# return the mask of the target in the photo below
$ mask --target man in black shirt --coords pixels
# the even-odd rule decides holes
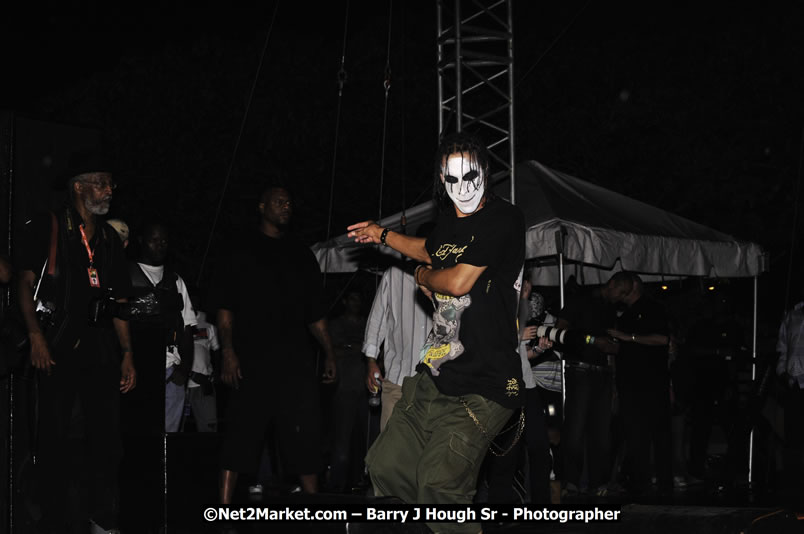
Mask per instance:
[[[234,389],[227,416],[227,430],[223,445],[220,495],[222,504],[230,504],[239,472],[254,473],[258,470],[266,424],[274,421],[279,440],[280,456],[285,472],[299,476],[303,492],[314,493],[318,491],[318,474],[322,468],[318,385],[314,352],[308,336],[312,334],[325,351],[325,382],[334,382],[336,372],[334,352],[327,327],[319,266],[310,249],[286,235],[292,212],[292,201],[288,191],[281,187],[269,187],[263,192],[259,205],[261,217],[259,234],[251,236],[245,246],[228,258],[211,296],[212,307],[217,310],[217,322],[222,348],[222,380]]]
[[[524,221],[520,210],[488,193],[489,164],[485,147],[476,139],[461,133],[443,140],[436,158],[435,195],[444,210],[428,239],[410,237],[366,221],[348,227],[357,242],[383,244],[423,263],[415,271],[416,283],[435,301],[434,326],[422,350],[418,375],[403,379],[402,398],[366,458],[376,496],[396,496],[409,503],[472,503],[480,466],[489,444],[515,410],[522,406],[524,395],[521,363],[518,353],[517,306],[524,255]],[[478,531],[478,524],[439,525],[439,530]],[[523,419],[514,431],[517,439],[522,432]]]
[[[616,353],[618,346],[608,337],[607,330],[615,325],[615,305],[621,303],[632,289],[633,284],[629,273],[621,272],[615,274],[605,285],[588,292],[580,293],[569,299],[561,312],[556,327],[562,329],[577,329],[594,337],[594,341],[582,347],[568,347],[565,355],[566,367],[566,397],[561,437],[564,459],[564,489],[568,495],[579,492],[585,457],[587,459],[589,492],[601,495],[605,492],[610,470],[610,430],[613,387],[611,370],[608,364],[608,355]]]
[[[74,172],[68,183],[71,202],[55,214],[45,214],[26,223],[25,236],[18,259],[20,273],[19,290],[20,308],[31,340],[31,362],[38,372],[38,443],[36,473],[36,496],[44,512],[37,529],[43,532],[65,532],[69,523],[88,521],[78,517],[67,496],[73,461],[70,457],[70,421],[77,400],[85,422],[86,458],[89,486],[89,516],[93,532],[106,532],[118,528],[117,472],[121,455],[119,420],[119,395],[129,391],[137,385],[128,322],[117,318],[89,321],[90,302],[109,296],[121,300],[128,296],[130,287],[122,245],[112,229],[99,218],[108,212],[115,183],[100,159],[89,154],[72,161]],[[38,287],[37,300],[52,309],[52,320],[39,323],[34,298],[34,290]]]
[[[637,495],[643,495],[649,490],[651,477],[650,462],[650,451],[653,444],[657,480],[660,492],[672,492],[672,480],[670,415],[670,383],[668,365],[669,324],[664,306],[645,295],[641,279],[633,273],[633,289],[624,301],[627,307],[617,322],[617,328],[608,330],[609,335],[621,341],[620,349],[616,359],[616,383],[624,429],[627,455],[624,463],[629,479],[630,490]]]

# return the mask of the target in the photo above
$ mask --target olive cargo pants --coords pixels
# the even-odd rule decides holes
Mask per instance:
[[[459,399],[461,398],[440,394],[428,373],[419,373],[412,377],[405,378],[402,387],[402,398],[398,402],[386,426],[368,452],[366,461],[376,496],[395,496],[410,504],[471,504],[476,490],[478,474],[489,445],[488,441]],[[509,419],[513,410],[475,394],[463,397],[488,436],[493,437]],[[480,532],[479,523],[435,523],[427,525],[436,532]]]

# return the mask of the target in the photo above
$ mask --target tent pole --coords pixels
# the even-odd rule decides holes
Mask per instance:
[[[564,281],[563,246],[559,252],[558,258],[559,262],[559,279],[560,305],[561,309],[563,309],[565,304]],[[566,400],[565,373],[565,361],[562,356],[561,361],[562,399],[562,419],[564,412],[564,408]]]
[[[752,347],[752,384],[755,384],[756,380],[757,345],[758,317],[758,276],[754,276],[753,301],[753,324]],[[753,471],[752,467],[753,463],[754,441],[754,429],[753,424],[750,431],[749,442],[748,475],[748,482],[750,486],[753,482]]]
[[[563,253],[559,253],[559,273],[560,305],[562,310],[565,304],[564,279],[564,274]]]

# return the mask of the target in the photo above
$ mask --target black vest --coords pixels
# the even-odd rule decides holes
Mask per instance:
[[[182,296],[178,291],[176,283],[178,278],[176,274],[168,269],[164,270],[163,277],[158,284],[154,285],[136,262],[130,262],[129,271],[133,288],[133,295],[136,298],[152,292],[157,296],[158,312],[151,317],[139,318],[135,321],[139,326],[165,327],[166,331],[166,342],[168,346],[178,345],[184,326],[182,313],[184,302]]]

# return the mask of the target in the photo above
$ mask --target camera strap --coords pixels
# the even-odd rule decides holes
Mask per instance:
[[[50,211],[51,219],[51,229],[49,253],[38,279],[33,297],[33,300],[36,301],[38,297],[40,287],[44,276],[46,267],[48,275],[52,277],[55,276],[57,262],[56,257],[58,245],[58,222],[54,213]]]
[[[51,235],[48,262],[48,275],[55,276],[56,268],[56,258],[58,242],[58,222],[54,213],[50,211],[51,221]]]
[[[94,288],[100,288],[100,283],[97,269],[94,268],[94,252],[90,246],[84,229],[84,225],[80,224],[79,226],[82,242],[86,249],[89,260],[88,274],[90,286]]]

